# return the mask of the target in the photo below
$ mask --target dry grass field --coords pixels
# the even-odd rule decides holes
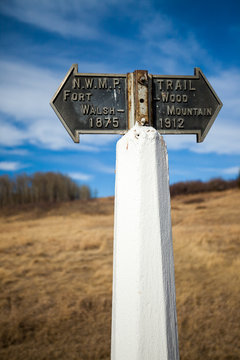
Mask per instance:
[[[113,223],[113,197],[80,202],[67,203],[46,209],[29,207],[21,211],[5,210],[0,217],[0,360],[66,360],[70,359],[87,360],[110,359],[111,309]],[[180,354],[182,360],[231,360],[240,359],[240,213],[240,191],[236,189],[227,191],[175,197],[172,201],[172,215],[176,284]]]

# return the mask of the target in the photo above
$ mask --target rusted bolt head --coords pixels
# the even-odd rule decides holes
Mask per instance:
[[[144,85],[145,84],[147,80],[146,77],[142,76],[141,76],[139,80],[140,83]]]

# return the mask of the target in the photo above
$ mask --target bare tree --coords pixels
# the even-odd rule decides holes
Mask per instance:
[[[68,176],[59,173],[49,172],[45,173],[37,172],[32,175],[22,174],[17,175],[15,179],[10,179],[9,175],[4,175],[0,176],[0,207],[10,204],[20,204],[46,202],[49,203],[81,199],[85,200],[91,198],[91,189],[86,185],[79,186]]]
[[[12,204],[13,200],[13,184],[11,180],[8,175],[3,175],[1,176],[0,177],[0,205],[1,207],[6,205],[8,204]]]

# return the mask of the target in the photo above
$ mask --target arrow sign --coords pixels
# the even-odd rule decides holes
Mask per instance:
[[[126,82],[127,76],[118,74],[79,74],[77,64],[73,64],[51,101],[51,105],[54,110],[70,135],[75,142],[79,142],[79,133],[122,133],[126,132],[128,128],[127,121],[127,97]]]
[[[152,89],[153,93],[152,103],[153,111],[153,126],[162,134],[197,134],[197,142],[202,142],[206,136],[216,117],[222,106],[222,103],[206,78],[199,68],[194,68],[194,76],[171,76],[153,75]]]
[[[147,75],[147,71],[136,71],[127,75],[121,74],[86,74],[78,73],[78,65],[73,64],[50,103],[59,118],[74,141],[79,143],[79,133],[115,133],[124,134],[135,122],[140,109],[149,109],[149,120],[146,125],[151,125],[163,134],[196,134],[198,142],[202,142],[206,136],[223,104],[200,69],[195,67],[194,76],[187,76]],[[138,78],[138,73],[146,73],[146,79]],[[133,122],[128,118],[136,116]],[[146,121],[146,114],[141,114]]]

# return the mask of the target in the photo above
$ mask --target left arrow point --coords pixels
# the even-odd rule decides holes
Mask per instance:
[[[79,134],[77,130],[73,127],[71,123],[65,121],[66,116],[65,115],[64,107],[64,103],[67,99],[70,90],[65,89],[67,83],[72,83],[72,81],[73,75],[77,74],[78,70],[78,66],[77,64],[73,64],[66,75],[53,97],[50,103],[51,106],[57,115],[63,125],[75,143],[79,143]]]

